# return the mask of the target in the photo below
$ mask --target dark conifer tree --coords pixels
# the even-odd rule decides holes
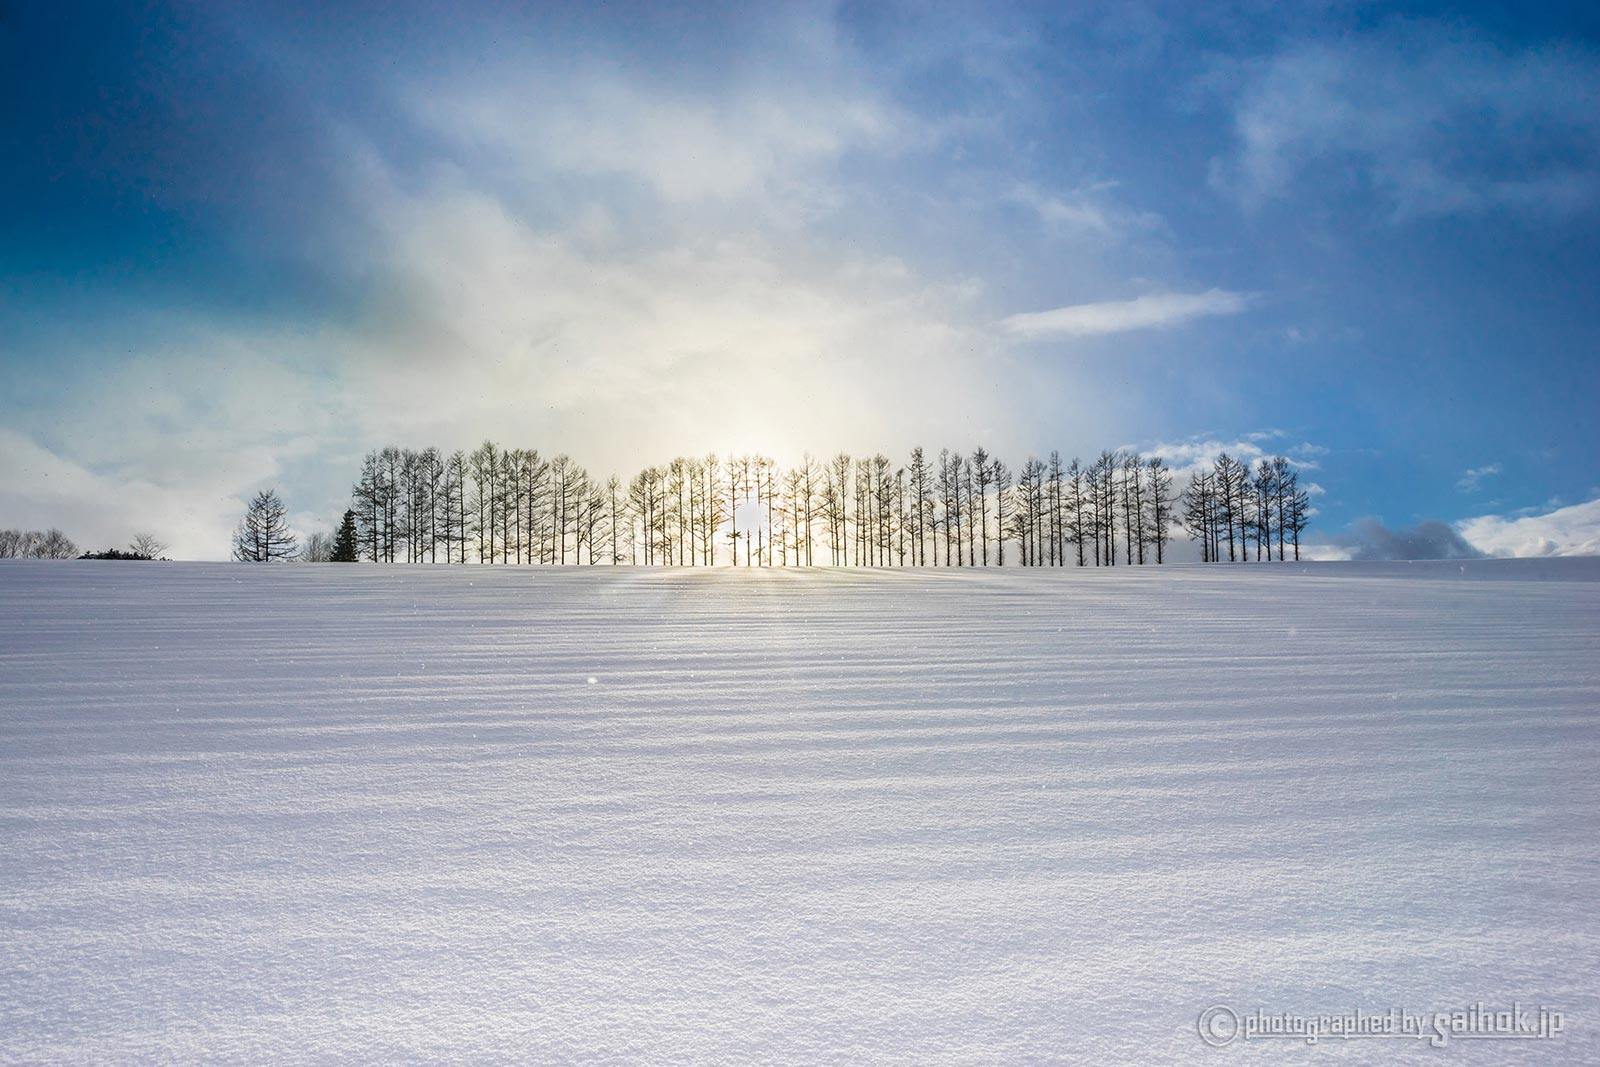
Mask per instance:
[[[353,509],[347,509],[336,532],[330,562],[357,562],[358,558],[356,514]]]

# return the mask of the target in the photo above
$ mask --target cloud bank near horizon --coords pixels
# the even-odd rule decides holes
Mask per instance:
[[[1488,515],[1464,520],[1456,525],[1464,539],[1487,555],[1521,557],[1600,555],[1600,498],[1584,503],[1557,508],[1546,512],[1510,516]]]
[[[1373,516],[1359,519],[1341,533],[1317,541],[1308,547],[1310,559],[1371,561],[1386,560],[1443,560],[1490,557],[1525,558],[1568,556],[1600,556],[1600,498],[1585,503],[1514,515],[1485,515],[1462,520],[1453,525],[1432,519],[1402,529],[1391,529]]]

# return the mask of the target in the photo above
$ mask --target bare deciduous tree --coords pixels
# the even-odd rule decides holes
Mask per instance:
[[[153,559],[158,558],[167,551],[169,546],[153,534],[146,532],[136,534],[129,543],[128,550],[132,554]]]
[[[333,559],[334,536],[324,532],[315,532],[308,536],[298,558],[305,562],[318,563],[329,562]]]
[[[275,490],[263,490],[253,498],[234,537],[234,558],[242,562],[270,562],[292,559],[297,551],[296,541],[287,524],[284,505]]]

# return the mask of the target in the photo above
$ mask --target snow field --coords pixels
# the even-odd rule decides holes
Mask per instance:
[[[1036,571],[789,571],[0,562],[0,1063],[1366,1063],[1596,1063],[1600,1017],[1600,560]],[[1512,1000],[1560,1007],[1568,1029],[1557,1041],[1415,1044],[1239,1042],[1218,1051],[1200,1043],[1194,1020],[1209,1005],[1309,1012],[1450,1008]]]

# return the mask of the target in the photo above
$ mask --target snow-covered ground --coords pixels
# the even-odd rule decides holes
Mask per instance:
[[[0,1063],[358,1063],[1552,1063],[1600,1060],[1600,559],[1119,569],[1114,572],[758,572],[4,562],[0,572]],[[1515,1001],[1563,1010],[1566,1035],[1546,1041],[1201,1044],[1195,1019],[1208,1006],[1316,1013],[1444,1009]]]

